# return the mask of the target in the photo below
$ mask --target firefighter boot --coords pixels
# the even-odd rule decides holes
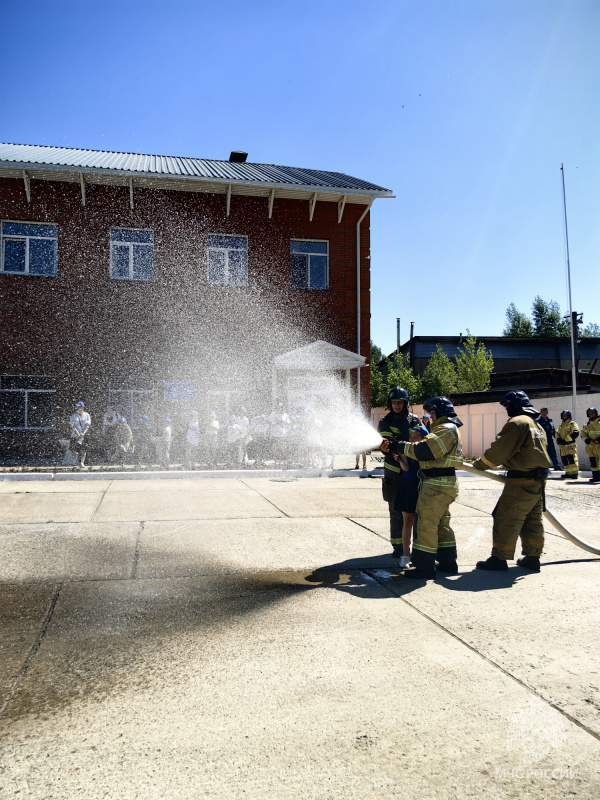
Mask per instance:
[[[533,572],[540,572],[540,558],[532,556],[526,556],[517,560],[517,564],[521,567],[525,568]]]
[[[414,549],[411,558],[412,567],[404,569],[402,573],[403,577],[411,579],[422,579],[429,580],[435,578],[436,573],[435,564],[435,559],[433,553],[425,553]]]
[[[435,578],[436,573],[435,568],[434,570],[416,567],[413,567],[408,568],[404,569],[401,574],[404,578],[413,579],[429,580]]]
[[[487,560],[483,561],[478,561],[476,564],[476,568],[482,570],[487,570],[504,571],[508,570],[507,560],[498,558],[498,557],[491,555]]]
[[[458,574],[458,566],[456,560],[450,560],[448,561],[444,561],[437,564],[437,571],[446,573],[451,574]]]

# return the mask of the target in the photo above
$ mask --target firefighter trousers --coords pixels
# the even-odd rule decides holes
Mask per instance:
[[[600,481],[600,445],[594,443],[594,445],[585,445],[585,451],[589,458],[592,472],[592,478],[596,481]]]
[[[576,442],[572,444],[564,445],[559,445],[561,459],[564,469],[566,475],[574,478],[578,476],[578,462],[577,447]]]
[[[456,542],[454,533],[450,525],[450,515],[449,508],[451,504],[458,496],[458,484],[439,485],[424,481],[417,502],[415,520],[413,531],[413,550],[411,559],[414,567],[434,571],[436,559],[441,565],[455,562],[457,557]]]
[[[501,496],[493,512],[493,542],[492,555],[500,559],[509,560],[514,558],[517,540],[521,538],[523,555],[538,557],[542,554],[544,543],[544,531],[542,518],[544,481],[524,479],[508,479],[505,485]]]
[[[396,499],[401,481],[403,480],[401,474],[395,472],[384,467],[384,475],[382,487],[383,495],[383,499],[388,503],[390,518],[390,541],[394,549],[402,548],[402,540],[403,516],[401,511],[396,510]]]

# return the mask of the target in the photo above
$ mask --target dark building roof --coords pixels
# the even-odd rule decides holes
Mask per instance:
[[[482,343],[491,351],[494,358],[516,358],[531,359],[540,358],[544,359],[551,358],[570,359],[571,355],[570,337],[515,337],[493,336],[477,336],[477,342]],[[413,358],[429,358],[435,351],[438,344],[449,358],[454,358],[460,353],[459,348],[463,346],[467,336],[416,336],[401,345],[400,351],[406,354],[412,351]],[[600,338],[584,337],[579,340],[579,353],[581,358],[600,357]]]
[[[477,336],[477,342],[483,344],[492,354],[497,372],[513,372],[519,369],[533,370],[537,368],[564,368],[571,363],[571,345],[569,337],[527,337]],[[421,375],[430,357],[436,352],[438,344],[449,359],[455,359],[460,353],[468,336],[415,336],[400,346],[400,352],[405,355],[410,355],[415,372]],[[578,364],[580,368],[600,370],[600,338],[585,337],[578,340]],[[379,366],[385,371],[385,359]]]
[[[569,394],[572,393],[572,375],[571,370],[549,368],[545,369],[517,370],[510,372],[492,373],[490,377],[491,385],[489,390],[485,392],[475,392],[453,393],[451,399],[455,405],[474,404],[492,402],[498,402],[505,393],[511,390],[521,390],[526,392],[530,398],[537,398]],[[583,371],[577,371],[577,394],[584,394],[600,391],[600,375]]]

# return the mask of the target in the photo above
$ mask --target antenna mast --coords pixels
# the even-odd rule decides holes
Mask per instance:
[[[569,313],[571,329],[571,346],[572,368],[572,393],[573,419],[575,422],[577,409],[577,366],[575,356],[576,349],[575,340],[576,332],[572,304],[571,280],[568,235],[567,218],[564,167],[561,163],[562,188],[563,198],[564,222],[566,250],[567,272],[568,293]]]

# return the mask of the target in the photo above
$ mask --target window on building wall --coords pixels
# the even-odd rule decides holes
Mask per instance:
[[[110,232],[110,274],[113,279],[149,281],[153,281],[153,232],[148,230],[113,228]]]
[[[135,429],[139,427],[142,416],[147,416],[152,419],[154,406],[154,392],[152,388],[148,387],[138,386],[135,388],[131,388],[124,382],[117,379],[117,384],[116,388],[111,387],[109,390],[109,402],[113,402],[118,415],[126,418],[131,428]]]
[[[247,237],[218,235],[208,235],[207,240],[207,279],[209,284],[223,286],[248,286],[248,246]]]
[[[290,241],[291,277],[291,288],[308,289],[329,289],[328,241],[295,240]]]
[[[54,379],[46,376],[14,376],[2,375],[0,379],[0,429],[7,430],[52,430],[55,426],[55,404],[56,392]]]
[[[40,223],[2,221],[1,226],[1,256],[0,271],[4,273],[18,275],[52,276],[57,274],[58,226],[54,224]]]

